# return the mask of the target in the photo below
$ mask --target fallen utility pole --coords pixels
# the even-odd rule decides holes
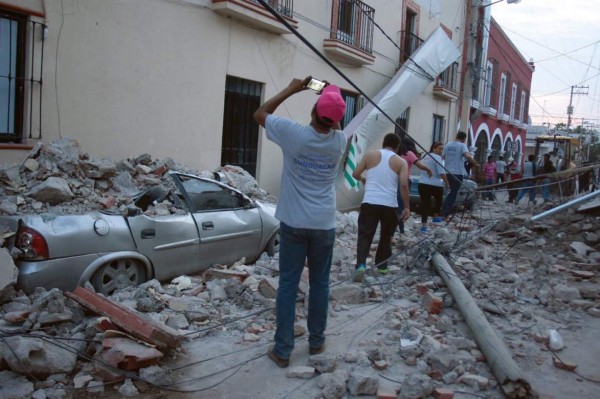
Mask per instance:
[[[547,211],[534,216],[531,219],[531,221],[537,221],[541,219],[552,215],[558,213],[562,212],[581,203],[585,202],[600,195],[600,190],[592,192],[570,201],[564,204],[558,206]]]
[[[448,288],[475,338],[504,393],[510,399],[523,399],[536,398],[539,396],[532,389],[530,384],[526,380],[505,344],[498,336],[484,315],[445,258],[437,252],[432,259],[432,263]]]

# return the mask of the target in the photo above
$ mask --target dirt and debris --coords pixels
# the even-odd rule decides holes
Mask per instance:
[[[356,252],[357,212],[338,213],[330,292],[330,309],[325,353],[309,356],[307,340],[308,272],[303,273],[298,294],[296,344],[288,369],[279,369],[265,355],[275,335],[275,298],[278,282],[278,256],[262,255],[254,264],[237,263],[229,267],[214,267],[201,274],[180,277],[165,285],[155,280],[116,292],[105,300],[182,337],[181,347],[157,347],[135,333],[133,325],[121,325],[108,313],[97,315],[61,291],[39,289],[29,297],[15,290],[9,252],[0,247],[0,281],[4,286],[0,315],[0,398],[150,397],[191,398],[201,397],[222,398],[272,397],[299,398],[428,398],[505,397],[499,385],[441,277],[436,274],[428,261],[436,251],[444,255],[534,388],[544,398],[596,398],[600,381],[598,330],[600,326],[600,238],[600,217],[568,211],[531,224],[531,213],[541,210],[505,203],[501,192],[497,202],[479,203],[474,213],[457,215],[449,225],[429,225],[429,234],[420,234],[418,223],[394,239],[394,255],[385,277],[369,269],[362,284],[351,282]],[[110,161],[96,162],[64,142],[58,148],[70,155],[69,160],[57,159],[55,145],[41,146],[14,174],[9,167],[0,172],[3,201],[14,203],[17,212],[79,212],[104,206],[102,201],[111,196],[116,200],[110,210],[130,205],[126,198],[152,182],[162,185],[164,173],[152,174],[164,164],[168,169],[187,170],[168,161],[153,161],[148,154],[128,161],[131,166],[126,179]],[[74,198],[52,206],[27,194],[49,177],[64,178]],[[253,187],[252,179],[235,172],[238,187]],[[96,179],[113,183],[96,185]]]

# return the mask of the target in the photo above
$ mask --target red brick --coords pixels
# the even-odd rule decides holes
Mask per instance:
[[[377,392],[377,399],[396,399],[397,397],[397,393],[389,388],[379,388]]]
[[[437,399],[453,399],[454,397],[454,392],[450,390],[443,388],[439,388],[439,387],[434,389],[433,393],[433,397]]]
[[[417,284],[416,289],[418,294],[423,295],[424,295],[429,291],[427,287],[425,285],[421,284]]]
[[[172,329],[149,320],[142,317],[137,311],[127,308],[89,290],[82,287],[78,287],[71,293],[66,293],[67,296],[96,313],[109,317],[111,321],[121,329],[146,342],[151,343],[161,348],[177,348],[181,346],[181,340],[182,336]]]
[[[440,297],[436,296],[430,292],[428,292],[423,296],[422,306],[431,314],[440,314],[443,310],[443,301]]]

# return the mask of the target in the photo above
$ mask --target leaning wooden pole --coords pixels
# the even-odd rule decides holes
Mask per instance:
[[[484,315],[445,258],[437,252],[432,259],[432,263],[448,288],[474,336],[504,393],[510,399],[516,399],[537,398],[538,396],[529,385],[505,344],[498,336]]]

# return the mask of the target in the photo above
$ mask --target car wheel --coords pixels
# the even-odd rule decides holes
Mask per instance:
[[[267,254],[272,257],[277,252],[279,252],[280,242],[280,234],[279,229],[271,238],[267,244],[266,249]]]
[[[136,260],[123,258],[113,260],[103,265],[96,271],[91,280],[96,291],[108,296],[112,294],[116,290],[132,286],[135,287],[146,281],[146,275],[144,267]]]

